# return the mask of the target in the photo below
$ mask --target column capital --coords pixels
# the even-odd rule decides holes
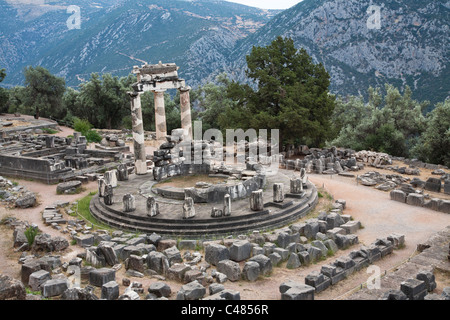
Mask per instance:
[[[181,92],[187,92],[191,90],[191,87],[189,86],[183,86],[177,89]]]
[[[139,96],[139,92],[133,91],[128,91],[127,93],[131,98],[135,98]]]

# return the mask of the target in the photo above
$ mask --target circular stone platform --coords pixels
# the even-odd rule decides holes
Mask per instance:
[[[167,199],[154,194],[151,189],[156,182],[147,175],[141,176],[131,175],[129,181],[120,181],[118,187],[114,189],[113,205],[109,206],[104,204],[104,200],[97,195],[92,198],[90,205],[91,214],[96,218],[112,227],[135,232],[156,233],[173,237],[194,238],[201,238],[210,239],[217,236],[245,234],[254,230],[266,230],[284,226],[308,214],[316,206],[318,199],[318,194],[314,185],[308,182],[302,196],[289,197],[290,177],[300,175],[294,172],[284,173],[279,172],[274,176],[268,176],[266,186],[263,192],[265,205],[263,211],[250,211],[248,198],[233,201],[231,207],[231,216],[216,218],[211,217],[211,207],[222,209],[222,203],[195,203],[196,216],[189,219],[182,219],[182,210],[183,200]],[[284,183],[286,196],[284,202],[279,204],[273,204],[273,183]],[[160,214],[154,218],[146,215],[146,200],[149,195],[154,196],[159,206]],[[123,212],[122,196],[129,193],[135,196],[136,210],[132,212]]]

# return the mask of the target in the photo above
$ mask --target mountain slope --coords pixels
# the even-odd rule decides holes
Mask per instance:
[[[13,5],[2,0],[4,10],[0,15],[0,21],[4,21],[10,28],[0,33],[1,51],[0,65],[6,66],[8,75],[4,83],[16,84],[23,82],[22,68],[29,64],[40,64],[59,76],[64,76],[68,85],[75,85],[84,80],[88,79],[91,72],[109,72],[120,75],[129,74],[133,66],[145,62],[156,63],[160,60],[167,62],[175,62],[181,67],[180,74],[191,81],[191,85],[197,84],[208,77],[211,73],[227,64],[227,58],[238,40],[255,31],[267,22],[274,13],[270,11],[257,9],[223,1],[205,0],[198,1],[164,0],[123,0],[95,2],[84,0],[71,0],[70,5],[78,5],[81,9],[82,24],[80,30],[67,30],[66,21],[69,16],[64,9],[70,4],[59,0],[55,6],[35,18],[24,18],[23,12],[27,12],[26,5]],[[42,6],[28,5],[33,10]]]
[[[376,2],[380,9],[380,29],[374,29],[370,23],[373,12],[367,12],[371,3],[359,0],[306,0],[278,15],[254,34],[241,41],[234,50],[231,60],[235,60],[234,69],[241,70],[245,64],[244,56],[250,52],[252,46],[265,46],[277,36],[291,37],[299,48],[304,47],[317,62],[322,62],[331,75],[331,91],[342,94],[364,94],[368,85],[379,86],[387,82],[400,86],[409,85],[413,90],[418,98],[434,101],[443,101],[450,93],[449,37],[450,1],[444,0],[431,1],[411,0],[380,0]]]
[[[23,68],[28,65],[42,65],[55,74],[65,77],[68,85],[74,86],[89,78],[91,72],[108,72],[121,76],[129,74],[133,66],[148,62],[174,62],[181,67],[180,74],[193,87],[211,80],[220,72],[227,72],[234,80],[245,81],[246,56],[253,46],[266,46],[279,35],[292,38],[298,48],[304,47],[316,62],[322,62],[331,76],[331,92],[343,95],[366,94],[368,86],[382,86],[387,82],[399,87],[409,85],[413,90],[415,98],[433,102],[442,101],[450,95],[449,35],[450,0],[379,0],[375,2],[359,0],[304,0],[295,6],[282,12],[263,10],[219,0],[90,0],[0,0],[0,67],[8,69],[3,85],[23,84]],[[67,5],[78,5],[81,9],[82,24],[80,30],[67,30],[66,21],[70,15],[66,11]],[[380,28],[371,28],[372,14],[368,9],[373,3],[380,9]]]

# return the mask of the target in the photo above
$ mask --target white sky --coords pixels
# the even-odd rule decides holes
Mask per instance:
[[[228,0],[226,1],[243,4],[249,6],[265,9],[286,9],[291,7],[302,1],[303,0]]]

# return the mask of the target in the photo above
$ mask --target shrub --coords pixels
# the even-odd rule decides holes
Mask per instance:
[[[33,245],[35,238],[38,233],[38,229],[33,227],[28,227],[24,232],[27,239],[28,243],[30,247]]]
[[[97,131],[93,130],[89,130],[85,135],[86,138],[88,142],[101,142],[102,138],[100,134]]]
[[[84,119],[74,118],[73,122],[74,128],[74,130],[83,134],[84,136],[92,127],[92,126],[89,122],[89,121]]]
[[[81,133],[84,137],[85,136],[88,142],[99,142],[103,139],[97,131],[91,129],[92,127],[88,120],[76,118],[77,117],[73,118],[74,130]]]

